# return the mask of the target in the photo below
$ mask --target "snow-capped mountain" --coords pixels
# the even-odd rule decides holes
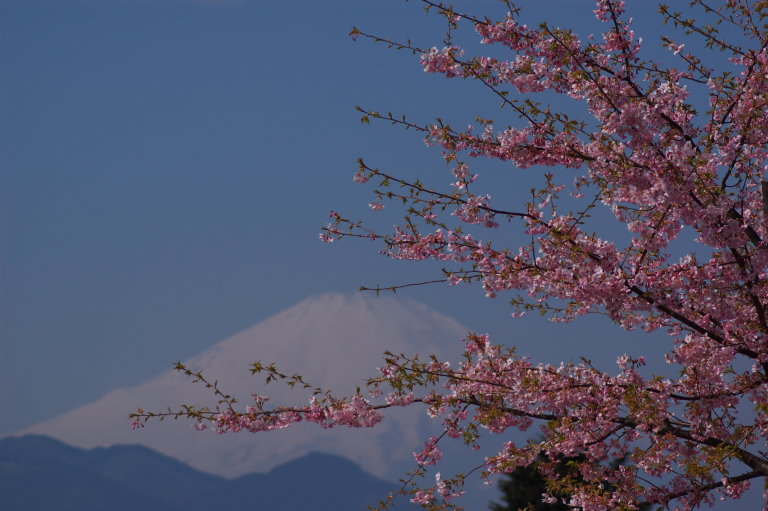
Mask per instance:
[[[352,392],[369,377],[375,376],[385,350],[393,352],[448,355],[458,353],[467,330],[455,321],[415,301],[387,296],[326,294],[308,299],[214,346],[184,363],[192,369],[201,369],[206,379],[216,380],[223,391],[237,396],[244,407],[252,393],[271,395],[274,404],[302,404],[308,401],[309,393],[279,384],[264,385],[263,376],[250,375],[250,364],[256,361],[275,362],[284,373],[300,373],[313,386],[334,390],[336,395]],[[144,429],[130,430],[128,414],[138,408],[159,411],[185,404],[207,406],[216,405],[216,399],[210,391],[181,374],[169,372],[137,386],[114,390],[96,401],[26,429],[18,434],[44,434],[83,448],[121,444],[142,444],[210,473],[231,477],[255,471],[264,472],[279,464],[317,450],[335,453],[356,461],[367,470],[381,477],[396,478],[410,465],[411,453],[420,446],[429,427],[421,409],[394,409],[378,427],[364,430],[324,430],[312,424],[299,424],[285,430],[256,434],[246,433],[218,435],[209,430],[198,432],[186,421],[150,422]]]

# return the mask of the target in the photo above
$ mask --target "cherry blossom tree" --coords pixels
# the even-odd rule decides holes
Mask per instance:
[[[440,281],[447,285],[478,282],[488,297],[510,296],[517,315],[537,310],[559,321],[572,321],[588,313],[604,314],[624,329],[661,330],[670,335],[667,361],[674,376],[649,375],[643,357],[621,356],[616,371],[600,371],[588,362],[541,364],[478,333],[467,336],[463,359],[451,363],[436,358],[387,354],[380,371],[356,395],[341,397],[317,388],[306,407],[268,407],[266,396],[256,396],[244,409],[210,383],[221,399],[219,410],[185,408],[165,414],[188,417],[219,432],[263,432],[306,420],[325,427],[374,427],[392,406],[420,406],[443,427],[441,436],[428,439],[416,458],[420,469],[441,462],[441,442],[454,437],[474,447],[487,436],[537,427],[538,441],[508,442],[494,455],[480,460],[482,478],[533,464],[548,481],[545,501],[585,510],[632,510],[651,502],[663,508],[691,509],[721,499],[738,499],[751,484],[765,485],[768,470],[768,318],[768,225],[765,188],[768,92],[768,2],[745,0],[694,0],[683,14],[661,5],[660,16],[682,39],[661,39],[676,68],[645,56],[644,48],[657,44],[639,38],[621,0],[596,0],[593,10],[603,32],[593,37],[544,23],[534,28],[514,5],[502,1],[505,13],[493,19],[430,0],[420,0],[431,12],[444,16],[449,27],[444,47],[427,49],[354,30],[352,38],[378,41],[417,54],[424,71],[473,81],[503,104],[504,128],[485,118],[462,131],[442,121],[426,124],[361,108],[363,122],[386,121],[417,131],[441,152],[453,174],[445,187],[433,187],[360,162],[354,180],[375,185],[373,210],[387,203],[403,206],[407,216],[392,232],[379,232],[335,212],[320,237],[326,242],[355,237],[376,240],[384,254],[395,259],[438,261],[446,267]],[[503,189],[494,198],[482,192],[472,161],[483,156],[543,176],[526,203],[504,205]],[[433,484],[412,476],[402,489],[426,509],[450,509],[457,505],[465,475],[439,478]],[[475,31],[482,44],[494,46],[493,57],[474,55],[459,45],[454,33],[465,25]],[[274,380],[311,388],[300,376],[284,373],[269,364],[255,363],[252,370]],[[534,100],[540,92],[583,107],[581,118]],[[606,213],[627,232],[618,238],[593,218]],[[576,459],[568,475],[544,460]],[[164,414],[141,412],[134,415],[137,426]],[[181,365],[177,368],[207,384],[203,375]],[[698,56],[686,48],[701,46]]]

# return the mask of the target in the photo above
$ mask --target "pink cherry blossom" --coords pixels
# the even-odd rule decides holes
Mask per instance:
[[[575,31],[522,21],[525,11],[509,13],[497,20],[455,11],[445,4],[423,1],[447,20],[452,38],[440,47],[426,49],[353,30],[353,37],[379,41],[417,54],[423,71],[476,82],[504,106],[506,127],[485,118],[461,131],[442,121],[423,125],[359,108],[365,120],[378,119],[417,130],[451,167],[443,185],[405,179],[360,161],[354,180],[375,187],[371,209],[380,210],[387,199],[405,208],[407,220],[389,232],[378,232],[333,211],[320,239],[329,242],[345,237],[378,241],[380,252],[395,259],[439,262],[447,285],[477,282],[489,298],[503,297],[512,301],[514,318],[532,310],[566,323],[586,314],[604,314],[620,328],[667,332],[670,340],[665,358],[674,376],[650,374],[643,356],[622,355],[613,371],[600,371],[588,362],[566,363],[535,361],[493,342],[487,334],[470,334],[464,341],[464,356],[453,364],[436,358],[389,354],[365,389],[344,398],[318,389],[303,407],[269,407],[259,395],[243,410],[223,394],[218,411],[187,407],[170,415],[191,417],[200,429],[207,424],[219,433],[269,431],[305,421],[324,427],[374,427],[391,406],[421,406],[442,430],[414,454],[419,480],[426,466],[441,464],[441,442],[458,439],[475,448],[489,435],[507,435],[511,430],[530,431],[532,440],[521,445],[508,441],[492,456],[482,460],[482,478],[532,464],[542,452],[551,460],[579,455],[574,478],[559,478],[555,462],[537,464],[540,472],[554,483],[543,498],[587,511],[633,509],[646,502],[669,509],[691,509],[720,500],[737,500],[751,484],[764,484],[768,474],[768,202],[764,178],[768,169],[768,35],[761,20],[768,12],[760,2],[692,2],[691,13],[677,14],[662,6],[661,16],[727,57],[710,61],[682,51],[686,44],[664,39],[679,69],[655,61],[638,38],[623,1],[595,0],[594,12],[603,34],[581,38]],[[512,172],[541,172],[541,181],[524,204],[504,204],[505,189],[483,190],[473,158],[488,158],[506,162]],[[439,473],[434,485],[404,487],[412,501],[428,509],[452,509],[465,477],[443,478]],[[583,105],[581,118],[529,100],[527,95],[546,92]],[[452,31],[469,24],[494,56],[470,55]],[[293,385],[304,381],[257,362],[253,371]],[[594,219],[603,215],[623,227],[621,237]],[[166,413],[138,412],[133,427]],[[202,375],[182,366],[178,369],[204,383]],[[616,467],[608,462],[623,457],[630,462]]]

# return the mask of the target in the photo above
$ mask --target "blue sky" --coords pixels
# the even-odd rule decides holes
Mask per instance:
[[[418,46],[441,45],[441,19],[424,13],[418,3],[393,0],[0,0],[0,434],[11,432],[96,399],[111,389],[144,381],[217,342],[311,295],[329,291],[354,292],[359,285],[396,284],[435,278],[437,266],[390,261],[377,254],[378,246],[352,240],[326,246],[317,239],[331,209],[387,227],[402,217],[393,204],[374,216],[369,209],[370,189],[352,182],[357,157],[397,174],[418,175],[440,187],[451,178],[436,149],[425,147],[419,135],[385,125],[361,126],[354,105],[407,114],[424,123],[438,116],[462,126],[478,115],[515,123],[479,85],[424,74],[413,56],[347,37],[351,26],[398,38],[411,37]],[[597,317],[562,326],[535,317],[513,320],[505,297],[487,301],[479,288],[430,287],[410,288],[405,294],[455,318],[473,330],[491,332],[496,340],[519,345],[520,351],[551,362],[587,356],[608,369],[618,353],[659,354],[667,338],[621,331]],[[567,22],[582,33],[594,31],[591,2],[523,2],[533,21]],[[475,169],[497,197],[527,189],[538,168],[521,173],[511,167],[481,162]],[[660,24],[653,20],[654,2],[643,2],[636,19],[653,55]],[[498,1],[471,2],[499,10]]]
[[[425,14],[418,4],[391,0],[259,1],[112,0],[0,0],[0,376],[0,434],[16,430],[97,398],[112,388],[141,382],[218,341],[313,294],[329,291],[354,292],[359,285],[396,284],[435,278],[437,266],[390,261],[377,254],[378,248],[366,242],[319,243],[318,234],[331,208],[352,217],[371,217],[369,188],[351,182],[358,156],[393,173],[422,176],[440,187],[451,177],[436,148],[426,148],[419,135],[386,125],[361,126],[355,105],[407,114],[425,123],[439,116],[463,126],[477,115],[515,122],[479,85],[424,74],[414,56],[362,41],[352,42],[347,34],[352,26],[397,38],[411,37],[419,46],[441,45],[442,18]],[[407,295],[430,305],[477,331],[491,331],[497,340],[521,345],[521,350],[554,362],[586,355],[608,365],[618,353],[645,353],[648,344],[643,334],[625,334],[599,318],[558,326],[534,317],[512,322],[505,297],[487,301],[478,287],[450,290],[433,286],[407,290]],[[594,30],[590,3],[542,2],[530,14],[531,20],[567,21],[585,33]],[[526,189],[540,171],[515,172],[514,168],[483,162],[475,168],[498,195]],[[372,219],[379,226],[390,226],[402,217],[392,204]],[[491,11],[500,9],[498,2],[483,2]],[[652,40],[659,26],[646,24]],[[650,20],[649,3],[639,20]]]
[[[202,2],[175,0],[1,0],[0,5],[0,349],[0,433],[18,429],[94,399],[113,388],[143,381],[182,359],[310,295],[328,291],[355,291],[359,285],[403,283],[433,278],[435,267],[385,260],[370,243],[345,242],[328,246],[317,240],[331,208],[352,216],[369,216],[369,189],[351,182],[357,156],[397,173],[429,175],[441,186],[450,176],[436,149],[426,148],[418,135],[385,125],[361,126],[354,105],[407,114],[426,123],[438,115],[464,124],[478,114],[497,115],[497,106],[478,86],[424,74],[413,56],[364,42],[353,43],[347,35],[352,25],[395,37],[411,37],[422,46],[440,45],[442,23],[415,4],[396,1],[260,1]],[[505,300],[487,301],[478,287],[446,293],[434,287],[407,292],[476,329],[505,333],[511,324]],[[386,227],[401,216],[390,207],[378,222]],[[550,328],[556,338],[562,330],[534,320],[530,331]],[[593,335],[582,325],[584,339]]]
[[[353,205],[362,211],[369,197],[350,181],[356,157],[367,152],[387,152],[394,139],[378,145],[359,125],[353,106],[367,98],[392,101],[397,94],[375,69],[384,58],[390,69],[419,71],[412,61],[382,52],[367,53],[346,36],[353,21],[378,17],[371,3],[256,2],[249,3],[34,1],[0,3],[2,175],[2,363],[1,431],[17,428],[96,397],[111,387],[139,381],[310,294],[332,289],[350,290],[367,280],[378,261],[374,251],[323,246],[316,237],[329,209]]]

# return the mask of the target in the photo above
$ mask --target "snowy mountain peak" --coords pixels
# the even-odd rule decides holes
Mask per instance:
[[[285,372],[302,374],[310,384],[342,394],[351,392],[367,378],[375,375],[384,351],[446,355],[457,352],[467,330],[455,321],[416,301],[390,296],[329,293],[309,298],[213,346],[184,362],[189,368],[201,369],[207,378],[218,381],[222,390],[236,396],[245,404],[251,393],[271,395],[275,404],[306,404],[308,394],[279,385],[264,386],[262,377],[250,375],[250,364],[256,361],[273,362]],[[171,421],[152,423],[140,430],[129,430],[127,415],[139,407],[149,410],[161,410],[182,404],[215,405],[216,400],[208,390],[173,371],[139,385],[114,390],[96,401],[29,428],[21,433],[45,434],[74,445],[87,448],[127,443],[143,444],[187,463],[198,469],[230,477],[250,472],[264,472],[281,463],[316,450],[336,453],[356,461],[378,476],[393,477],[401,472],[402,464],[419,445],[425,433],[423,415],[415,410],[397,410],[379,426],[370,430],[325,430],[306,424],[266,434],[235,434],[219,436],[210,431],[196,432],[187,424]]]

